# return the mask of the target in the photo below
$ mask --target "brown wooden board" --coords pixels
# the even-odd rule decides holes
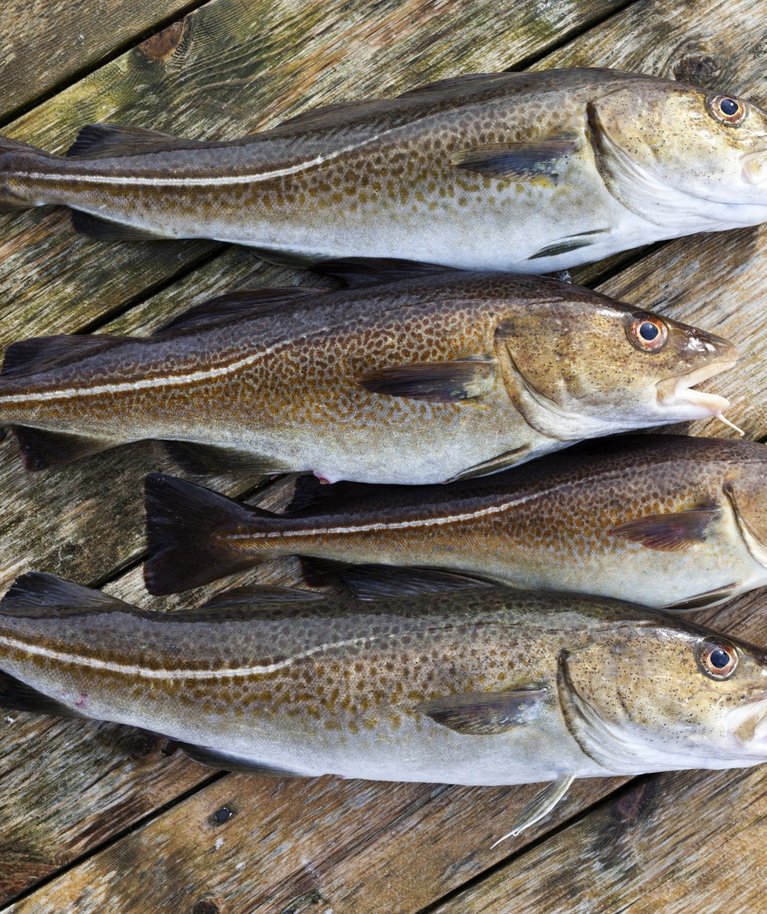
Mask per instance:
[[[6,119],[10,113],[47,94],[75,75],[95,66],[107,56],[190,7],[190,0],[142,0],[138,3],[127,0],[83,0],[74,4],[68,0],[5,0],[2,6],[2,23],[0,27],[0,83],[2,90],[0,118]],[[153,35],[148,38],[150,48],[157,45],[162,39]]]

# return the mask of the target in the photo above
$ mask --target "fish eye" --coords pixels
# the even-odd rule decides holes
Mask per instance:
[[[649,352],[656,352],[663,348],[667,340],[668,330],[666,323],[657,316],[649,314],[635,315],[631,321],[628,334],[630,342],[639,350]]]
[[[736,649],[725,641],[705,641],[698,647],[698,663],[703,673],[716,680],[725,680],[730,678],[737,668],[738,662],[738,655]]]
[[[722,123],[729,126],[739,126],[745,118],[746,112],[746,105],[735,98],[725,95],[718,95],[708,100],[709,109],[715,118]]]

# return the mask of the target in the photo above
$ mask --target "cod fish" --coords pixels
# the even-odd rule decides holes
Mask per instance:
[[[144,728],[177,741],[194,759],[218,767],[267,774],[481,785],[551,782],[517,824],[513,834],[548,814],[574,780],[680,769],[746,767],[767,761],[767,659],[763,650],[662,614],[606,599],[536,594],[489,588],[368,602],[270,588],[264,595],[235,593],[190,613],[151,613],[50,575],[30,574],[18,579],[0,606],[0,705],[45,713],[86,717]]]
[[[474,74],[431,84],[393,99],[365,100],[308,111],[274,128],[232,141],[202,142],[139,129],[97,124],[84,127],[65,159],[10,140],[0,140],[0,204],[9,209],[51,204],[72,207],[76,229],[99,238],[207,238],[253,246],[265,256],[317,261],[342,256],[395,257],[475,269],[540,273],[562,270],[644,244],[697,232],[753,225],[767,220],[767,115],[755,105],[735,97],[645,75],[606,69],[564,69],[530,73]]]
[[[0,380],[0,422],[15,429],[28,468],[39,469],[137,439],[169,439],[180,462],[205,470],[216,464],[215,446],[226,450],[222,461],[227,467],[238,461],[259,472],[312,471],[327,480],[415,484],[489,473],[589,437],[722,413],[727,400],[691,388],[733,364],[737,354],[732,344],[710,334],[556,280],[504,274],[475,274],[406,265],[405,279],[328,293],[303,287],[234,294],[197,307],[152,337],[58,336],[27,340],[8,347]],[[336,265],[353,278],[362,266]],[[401,264],[389,269],[401,278]]]
[[[693,609],[721,602],[749,590],[767,585],[767,446],[754,442],[672,436],[633,436],[585,445],[565,454],[553,455],[499,475],[442,486],[380,488],[360,485],[313,486],[300,479],[298,498],[306,507],[283,516],[225,498],[193,483],[160,474],[149,475],[146,486],[149,557],[144,567],[147,586],[152,593],[167,593],[194,587],[268,559],[289,555],[301,555],[309,583],[341,582],[362,598],[474,586],[477,578],[525,589],[590,593],[668,609]]]

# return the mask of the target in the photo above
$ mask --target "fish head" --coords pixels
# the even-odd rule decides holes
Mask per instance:
[[[752,557],[763,566],[767,568],[767,447],[757,442],[750,442],[748,458],[738,461],[728,474],[723,486],[724,493],[732,507],[740,533]]]
[[[767,761],[767,653],[753,646],[715,633],[707,629],[662,617],[623,625],[579,650],[564,652],[560,659],[559,684],[560,700],[569,729],[587,755],[611,771],[625,773],[692,768],[743,767]]]
[[[530,302],[500,323],[496,331],[496,352],[509,396],[531,427],[554,438],[568,440],[718,415],[729,405],[725,398],[693,388],[734,364],[738,352],[729,341],[686,324],[573,287],[570,293],[558,300]]]
[[[670,228],[669,235],[701,230],[756,224],[767,220],[767,113],[753,103],[730,94],[711,91],[665,80],[629,79],[618,89],[592,101],[588,108],[589,131],[596,164],[609,190],[629,209],[652,222]]]

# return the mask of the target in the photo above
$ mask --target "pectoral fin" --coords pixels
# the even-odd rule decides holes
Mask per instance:
[[[486,176],[499,178],[524,179],[540,176],[556,179],[564,164],[566,157],[578,149],[579,142],[576,136],[563,135],[546,139],[516,143],[483,145],[461,151],[453,158],[453,162],[457,167]]]
[[[542,790],[524,807],[511,831],[492,844],[491,849],[511,837],[515,837],[525,830],[541,820],[551,812],[565,796],[575,778],[569,774],[563,774],[549,784]]]
[[[716,504],[708,503],[687,511],[669,514],[650,515],[610,528],[609,533],[643,545],[647,548],[662,551],[674,551],[684,549],[697,542],[705,541],[710,525],[721,515],[721,510]]]
[[[539,716],[548,693],[547,688],[537,685],[532,687],[494,692],[459,693],[429,700],[416,705],[416,709],[438,723],[456,732],[466,735],[496,735],[532,721]]]
[[[494,359],[463,359],[437,363],[417,363],[388,367],[368,372],[358,377],[358,383],[370,392],[407,398],[440,402],[453,402],[480,397],[491,389],[495,380],[496,364]]]

